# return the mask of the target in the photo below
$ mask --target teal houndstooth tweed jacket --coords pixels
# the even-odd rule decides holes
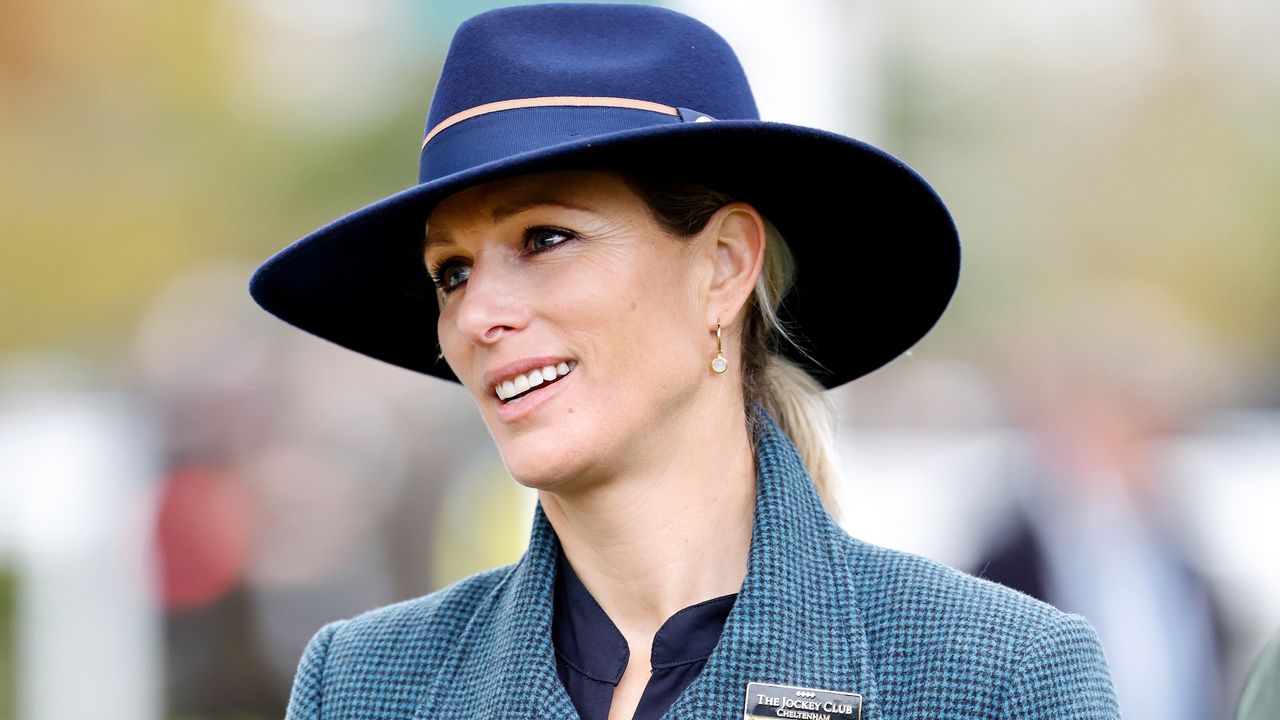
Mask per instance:
[[[928,718],[1119,718],[1118,709],[1102,648],[1088,622],[1019,593],[919,557],[871,545],[848,536],[826,513],[791,442],[768,414],[756,406],[757,497],[747,574],[717,647],[701,673],[663,716],[669,720],[742,719],[748,681],[860,693],[864,720],[920,720]],[[577,714],[557,675],[551,633],[556,536],[539,506],[527,551],[517,563],[473,576],[437,592],[324,626],[310,641],[299,663],[286,720],[576,720]]]

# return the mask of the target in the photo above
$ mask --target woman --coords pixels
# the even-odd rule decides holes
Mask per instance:
[[[461,384],[472,394],[512,476],[540,497],[529,548],[519,563],[473,576],[439,592],[328,625],[314,636],[299,664],[289,718],[682,718],[1115,717],[1115,702],[1101,649],[1087,623],[1018,594],[918,558],[858,542],[834,524],[830,508],[832,417],[821,391],[863,375],[905,351],[936,321],[954,289],[959,260],[955,230],[942,203],[916,174],[881,151],[840,135],[759,120],[742,70],[723,38],[687,16],[643,5],[545,5],[502,9],[471,18],[454,37],[433,99],[421,153],[420,184],[319,230],[264,263],[250,285],[257,302],[286,321],[359,352]]]

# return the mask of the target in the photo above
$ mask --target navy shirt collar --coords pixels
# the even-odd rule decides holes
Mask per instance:
[[[624,637],[579,579],[557,543],[557,556],[552,635],[555,648],[561,659],[582,673],[598,681],[615,685],[620,681],[629,659],[629,649]],[[737,598],[735,593],[700,602],[680,610],[665,621],[656,634],[652,642],[651,665],[655,670],[706,660],[712,653],[721,635],[725,622]]]

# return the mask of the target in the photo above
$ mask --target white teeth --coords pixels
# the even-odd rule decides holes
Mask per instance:
[[[495,393],[500,400],[508,400],[532,388],[554,380],[567,374],[576,367],[576,362],[561,362],[556,365],[550,365],[540,368],[536,368],[530,372],[499,383],[494,388]]]

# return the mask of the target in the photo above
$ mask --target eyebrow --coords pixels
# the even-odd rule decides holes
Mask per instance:
[[[512,216],[534,208],[547,206],[592,213],[597,212],[595,208],[552,198],[534,198],[527,200],[508,203],[495,207],[491,213],[491,221],[496,224]],[[440,232],[432,233],[429,226],[422,245],[420,254],[424,254],[430,248],[443,245],[455,244],[448,232]]]

